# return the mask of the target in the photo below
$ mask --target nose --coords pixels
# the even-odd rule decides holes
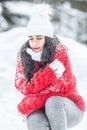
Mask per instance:
[[[38,41],[36,39],[35,41],[34,39],[33,44],[34,47],[38,45]]]

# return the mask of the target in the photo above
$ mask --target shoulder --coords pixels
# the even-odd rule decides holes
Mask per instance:
[[[22,62],[20,54],[20,50],[17,54],[17,60],[16,65],[18,66],[16,66],[19,70],[19,68],[23,69],[24,68]]]
[[[67,47],[61,43],[57,43],[59,44],[56,46],[55,55],[54,53],[54,58],[58,58],[59,56],[59,58],[64,57],[69,54],[67,52]]]
[[[67,51],[67,47],[63,44],[62,43],[58,43],[58,45],[56,47],[56,51],[59,52]]]

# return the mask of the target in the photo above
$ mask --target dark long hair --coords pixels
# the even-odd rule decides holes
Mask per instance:
[[[41,59],[41,61],[40,68],[44,68],[47,63],[51,63],[53,59],[54,55],[54,52],[56,48],[56,44],[57,45],[59,41],[55,35],[54,38],[50,38],[46,36],[45,39],[45,43],[42,54]],[[30,48],[29,43],[29,41],[27,41],[22,47],[20,53],[22,63],[24,67],[24,74],[27,79],[27,81],[31,81],[30,80],[33,76],[32,71],[37,71],[36,67],[35,66],[35,61],[33,60],[32,59],[30,55],[28,53],[27,55],[26,49],[29,48]]]

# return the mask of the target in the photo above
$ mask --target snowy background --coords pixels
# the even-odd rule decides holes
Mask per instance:
[[[20,25],[19,27],[14,27],[15,28],[8,30],[10,31],[2,32],[0,34],[0,130],[27,130],[26,122],[24,121],[25,117],[23,117],[18,113],[17,108],[16,109],[18,103],[19,103],[23,96],[19,91],[15,89],[14,83],[16,67],[16,64],[17,54],[21,46],[27,39],[26,30],[26,26],[24,27],[20,27],[24,23],[27,23],[27,17],[25,20],[25,17],[20,19],[20,21],[18,17],[13,17],[14,15],[12,17],[15,22]],[[86,102],[86,107],[87,105],[87,89],[86,91],[87,85],[87,46],[82,44],[83,43],[76,42],[75,38],[79,28],[79,20],[84,21],[85,16],[82,12],[72,9],[69,4],[64,4],[63,6],[64,12],[61,11],[61,24],[54,24],[57,26],[53,27],[58,30],[58,33],[56,30],[55,33],[57,33],[60,40],[60,41],[68,47],[68,51],[70,58],[72,67],[75,74],[77,78],[77,88],[79,92],[84,98]],[[8,3],[4,3],[5,7],[8,7],[12,14],[13,13],[22,14],[26,17],[29,13],[28,9],[29,10],[33,5],[33,4],[21,2],[18,5],[18,2],[14,4],[15,3],[6,2]],[[87,111],[81,123],[77,126],[69,130],[87,130]],[[7,22],[1,14],[2,10],[2,4],[0,4],[0,24],[2,28],[0,28],[1,29],[7,26],[8,28],[8,24]],[[84,25],[84,31],[83,33],[80,29],[81,35],[78,37],[82,38],[82,41],[86,41],[87,37],[85,27]],[[71,19],[69,26],[69,28],[67,28],[66,23],[67,25],[67,20],[71,18],[68,17],[72,14],[73,18],[75,19]],[[71,35],[73,39],[63,36],[67,33],[71,38]],[[63,34],[64,35],[59,35],[59,34]],[[61,29],[59,27],[63,27]],[[69,29],[70,27],[70,31],[69,33]],[[61,30],[59,31],[58,28]]]

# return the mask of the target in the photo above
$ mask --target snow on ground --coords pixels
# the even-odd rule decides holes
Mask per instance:
[[[26,122],[23,121],[24,117],[20,116],[18,112],[16,107],[20,100],[21,100],[22,96],[15,88],[14,85],[15,72],[17,53],[23,43],[27,40],[26,29],[27,28],[20,27],[18,28],[11,29],[11,30],[0,34],[0,80],[1,78],[0,83],[0,129],[3,130],[27,130]],[[71,39],[62,37],[63,36],[59,36],[59,38],[63,44],[65,44],[68,48],[68,50],[73,70],[77,77],[77,87],[79,91],[83,96],[87,103],[87,93],[86,89],[87,79],[87,57],[86,59],[87,53],[87,46],[81,44]],[[77,126],[71,129],[72,130],[78,130],[76,129],[83,130],[87,130],[87,113],[86,113],[81,123]]]

